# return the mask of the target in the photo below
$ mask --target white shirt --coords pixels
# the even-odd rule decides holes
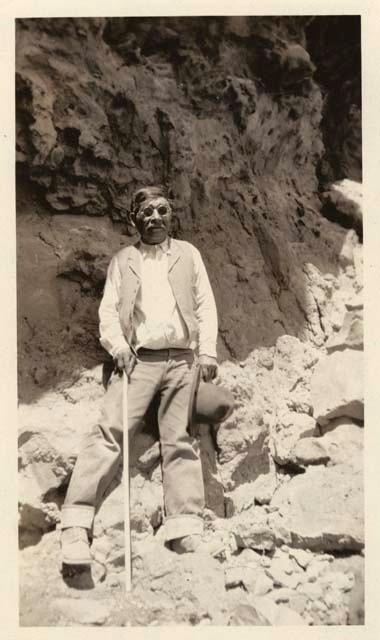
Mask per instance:
[[[195,313],[199,327],[199,345],[193,345],[189,341],[188,332],[175,300],[168,278],[168,256],[170,249],[168,241],[155,245],[148,245],[141,242],[140,255],[141,285],[137,295],[134,310],[134,322],[135,332],[132,345],[137,349],[143,347],[154,349],[165,348],[194,348],[198,346],[198,353],[216,358],[217,322],[217,313],[214,297],[204,264],[199,251],[191,244],[194,268],[194,286]],[[108,269],[103,298],[99,308],[100,326],[100,343],[113,356],[128,346],[119,321],[118,304],[120,295],[121,275],[117,260],[113,258]]]

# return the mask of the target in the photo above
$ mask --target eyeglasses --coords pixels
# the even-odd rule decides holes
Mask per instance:
[[[139,213],[143,215],[145,217],[150,217],[156,209],[157,212],[160,216],[164,216],[168,214],[171,210],[169,206],[167,205],[162,204],[157,206],[150,205],[142,209],[141,209]]]

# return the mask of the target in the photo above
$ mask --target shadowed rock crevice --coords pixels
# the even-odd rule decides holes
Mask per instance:
[[[360,16],[332,16],[324,17],[318,16],[313,19],[306,29],[307,46],[316,66],[316,80],[320,83],[324,97],[323,117],[321,123],[326,153],[319,168],[322,183],[348,178],[357,181],[362,180],[361,87],[361,50],[360,41],[361,21]]]

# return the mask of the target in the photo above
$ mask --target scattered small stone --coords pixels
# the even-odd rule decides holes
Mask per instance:
[[[272,595],[273,598],[276,603],[288,603],[291,597],[292,593],[290,589],[282,587],[282,588],[275,589]]]
[[[120,586],[120,585],[122,578],[120,575],[120,574],[113,572],[114,573],[110,573],[107,577],[107,584],[112,587],[116,587]]]
[[[325,592],[324,597],[324,601],[329,610],[330,609],[337,605],[337,601],[336,597],[335,592],[334,592],[330,590]]]
[[[290,592],[289,607],[301,615],[304,613],[308,600],[307,595],[296,592],[293,590]]]
[[[306,573],[307,577],[310,582],[314,582],[322,573],[326,571],[328,564],[327,560],[325,561],[319,559],[315,559],[307,566]]]
[[[329,562],[329,563],[334,562],[335,559],[333,555],[323,552],[322,554],[321,552],[320,556],[319,556],[321,560]]]
[[[326,604],[321,600],[317,600],[315,603],[315,607],[319,610],[324,612],[325,610],[326,612],[328,608]]]
[[[339,572],[329,571],[321,577],[322,582],[329,584],[335,588],[340,590],[344,592],[348,592],[353,588],[354,582],[354,578],[352,574],[346,574]]]
[[[253,605],[243,604],[239,604],[236,608],[234,612],[230,617],[228,624],[229,626],[234,625],[268,626],[272,624],[266,616]]]
[[[258,565],[256,566],[262,565],[262,560],[267,557],[250,548],[245,548],[240,551],[240,553],[235,556],[231,559],[230,566],[237,566]]]
[[[264,351],[260,353],[258,360],[258,365],[260,365],[265,368],[269,370],[273,368],[274,364],[274,360],[272,355],[267,351]]]
[[[294,558],[297,563],[301,568],[306,569],[310,563],[312,559],[312,555],[305,550],[301,549],[290,549],[289,552],[289,556],[293,558]]]
[[[264,566],[262,567],[267,568],[271,566],[271,560],[268,556],[264,555],[262,555],[261,558],[261,566]]]
[[[257,610],[266,616],[272,625],[277,626],[287,626],[289,625],[300,626],[307,625],[303,619],[299,614],[283,604],[276,604],[270,595],[255,599],[255,605]]]
[[[286,573],[280,564],[276,564],[273,560],[271,567],[267,569],[267,575],[272,578],[275,586],[280,587],[287,587],[291,589],[296,589],[301,582],[299,575],[291,573],[291,574]]]
[[[301,585],[300,586],[300,590],[299,588],[300,593],[307,595],[311,600],[315,600],[322,597],[323,595],[323,587],[318,584],[308,582],[310,583],[305,583]]]
[[[272,551],[275,547],[275,536],[272,530],[266,525],[262,525],[240,520],[236,525],[235,533],[238,545],[242,547],[247,547],[258,550]]]
[[[271,567],[269,571],[272,573],[284,573],[290,576],[293,572],[293,564],[290,558],[285,554],[281,554],[281,556],[277,555],[272,559]]]
[[[252,569],[242,566],[236,566],[225,569],[225,585],[227,588],[236,587],[242,585],[246,587],[248,582],[252,579]]]
[[[273,589],[273,582],[265,573],[260,573],[256,579],[253,591],[254,595],[261,596],[265,595]]]

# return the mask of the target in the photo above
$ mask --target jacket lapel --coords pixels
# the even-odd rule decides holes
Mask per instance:
[[[140,256],[138,249],[139,241],[136,245],[132,245],[129,252],[128,259],[128,265],[132,272],[137,276],[140,281],[141,279]]]
[[[169,257],[168,272],[170,272],[171,271],[173,267],[181,257],[181,253],[178,246],[177,242],[172,238],[170,238],[170,252]]]

